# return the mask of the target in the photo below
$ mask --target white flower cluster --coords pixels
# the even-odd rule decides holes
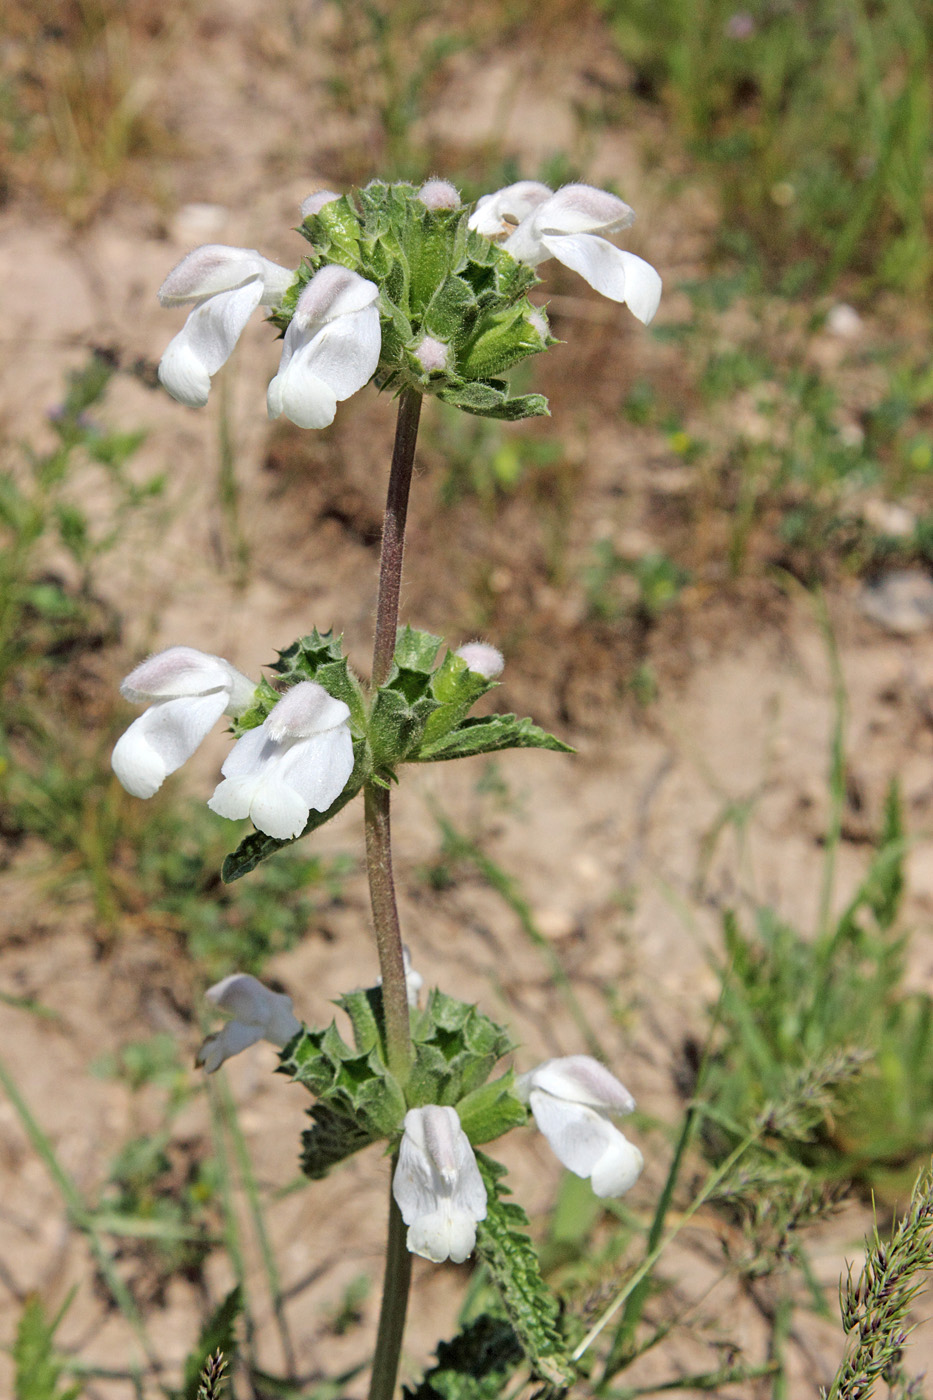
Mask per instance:
[[[610,193],[577,183],[555,191],[536,181],[522,181],[479,198],[468,227],[499,242],[517,260],[533,267],[552,257],[577,272],[600,293],[627,306],[646,325],[654,317],[661,293],[661,278],[645,260],[608,242],[606,238],[626,228],[636,217],[627,204]],[[340,265],[323,266],[303,288],[284,338],[279,369],[269,385],[267,400],[269,417],[286,416],[300,427],[321,428],[333,422],[337,405],[368,383],[377,369],[382,348],[377,284]],[[158,374],[169,394],[188,407],[206,404],[212,377],[228,359],[251,314],[260,306],[279,308],[298,275],[251,249],[205,244],[189,253],[167,276],[158,294],[163,307],[194,305],[185,324],[164,351]],[[420,188],[419,199],[432,210],[459,207],[459,195],[448,182],[433,179]],[[446,369],[448,348],[426,336],[418,353],[425,371]],[[329,190],[311,196],[301,205],[304,218],[340,196]]]
[[[463,1262],[475,1248],[477,1226],[487,1215],[487,1194],[472,1147],[453,1106],[427,1105],[406,1112],[392,1192],[408,1230],[408,1250],[434,1262]],[[605,1198],[623,1195],[635,1182],[644,1166],[641,1152],[611,1123],[611,1115],[630,1113],[635,1105],[630,1093],[602,1064],[584,1055],[549,1060],[517,1079],[518,1094],[528,1102],[536,1123],[561,1163],[581,1178],[589,1178],[596,1195]],[[264,1038],[282,1049],[301,1028],[287,995],[273,992],[249,974],[232,974],[206,992],[211,1003],[232,1017],[221,1031],[207,1038],[196,1059],[210,1074],[231,1056]],[[423,981],[412,967],[406,949],[406,972],[412,1004]]]
[[[223,777],[207,805],[221,816],[233,819],[249,817],[260,831],[279,840],[300,836],[311,810],[325,811],[343,791],[354,765],[348,707],[315,682],[305,680],[289,688],[262,725],[245,733],[236,743],[221,770]],[[257,686],[223,658],[178,645],[151,657],[134,669],[120,687],[125,698],[150,705],[116,743],[111,766],[125,789],[136,797],[148,798],[190,757],[222,714],[234,717],[246,713]]]

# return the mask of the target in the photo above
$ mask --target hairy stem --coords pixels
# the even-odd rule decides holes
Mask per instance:
[[[369,1400],[392,1400],[395,1389],[405,1323],[411,1276],[412,1260],[406,1244],[406,1229],[399,1210],[390,1192],[388,1241],[382,1302],[369,1396]],[[393,1158],[392,1169],[394,1174],[396,1159]]]
[[[383,685],[390,672],[395,650],[407,510],[421,406],[421,394],[416,390],[408,388],[400,396],[395,439],[388,489],[382,541],[372,676],[373,688]]]
[[[389,790],[369,782],[364,790],[367,863],[371,901],[382,982],[383,1007],[389,1069],[403,1087],[407,1079],[410,1059],[410,1016],[405,975],[403,950],[392,869]]]
[[[390,1070],[404,1088],[408,1077],[411,1054],[410,1021],[403,950],[392,868],[389,789],[371,780],[364,790],[367,864],[373,918],[381,973],[387,1056]],[[413,389],[405,389],[400,397],[383,532],[372,673],[373,690],[386,682],[391,671],[396,643],[406,520],[422,396]],[[390,1192],[388,1243],[381,1310],[369,1400],[391,1400],[395,1390],[411,1276],[411,1259],[406,1247],[406,1230]]]

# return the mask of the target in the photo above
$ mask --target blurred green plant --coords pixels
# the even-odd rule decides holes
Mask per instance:
[[[730,1150],[746,1123],[788,1075],[824,1055],[851,1050],[867,1059],[861,1074],[840,1093],[799,1157],[827,1180],[859,1180],[889,1200],[908,1191],[933,1144],[933,1001],[927,993],[904,990],[906,936],[896,925],[903,891],[906,846],[897,787],[891,784],[875,853],[863,880],[841,915],[810,940],[766,906],[757,911],[754,930],[746,932],[732,910],[724,916],[725,959],[720,969],[723,985],[717,1012],[720,1038],[708,1072],[708,1092],[717,1109],[705,1132],[705,1146],[715,1161]]]
[[[93,703],[76,661],[88,658],[119,636],[119,618],[95,593],[95,572],[100,560],[121,541],[132,517],[160,495],[164,480],[159,474],[137,482],[129,469],[146,433],[109,430],[93,414],[100,408],[115,367],[108,356],[96,353],[70,379],[63,403],[49,417],[55,445],[43,453],[23,445],[16,463],[0,471],[0,788],[3,834],[13,839],[32,831],[72,856],[61,873],[80,867],[89,876],[99,913],[106,922],[114,910],[105,860],[114,838],[115,813],[106,800],[103,753],[111,736],[112,715],[96,713],[94,726],[84,724],[84,711]],[[83,505],[99,479],[104,484],[94,516]]]
[[[724,558],[733,577],[767,561],[810,584],[821,581],[841,567],[848,573],[865,574],[883,565],[903,566],[929,559],[929,529],[922,509],[933,470],[933,445],[927,417],[933,382],[927,355],[908,338],[878,348],[865,335],[827,365],[825,312],[812,313],[805,327],[793,326],[785,301],[766,295],[746,269],[683,285],[692,305],[691,319],[660,328],[654,334],[677,344],[690,378],[676,395],[651,379],[638,380],[621,403],[621,413],[633,426],[666,430],[669,449],[691,472],[684,494],[692,525],[684,556],[700,576],[719,576]],[[722,337],[722,312],[737,303],[750,315],[747,328]],[[865,399],[866,376],[871,375],[871,393]]]
[[[0,793],[3,834],[12,841],[34,834],[56,855],[52,887],[60,890],[77,881],[91,887],[101,939],[112,937],[125,913],[143,914],[150,926],[169,931],[206,977],[213,980],[235,969],[259,973],[270,954],[293,945],[307,927],[322,896],[336,898],[347,862],[297,857],[270,864],[256,881],[225,888],[216,873],[229,836],[227,826],[198,805],[172,801],[171,793],[160,793],[145,810],[125,796],[110,771],[109,752],[125,718],[114,687],[112,700],[101,699],[99,684],[80,684],[75,663],[116,642],[121,621],[96,597],[95,580],[100,561],[121,541],[134,516],[162,493],[162,475],[136,482],[130,470],[145,433],[113,431],[98,421],[115,365],[104,355],[95,355],[70,378],[64,401],[49,420],[56,442],[46,453],[23,448],[22,462],[0,473]],[[107,492],[93,520],[83,506],[90,472],[102,472]],[[72,579],[50,571],[49,561],[65,554]]]
[[[177,1037],[160,1035],[128,1044],[92,1064],[92,1073],[123,1082],[135,1097],[148,1085],[159,1091],[160,1124],[127,1140],[113,1159],[95,1211],[97,1228],[121,1238],[118,1258],[133,1258],[140,1268],[135,1291],[145,1286],[149,1302],[161,1299],[168,1281],[177,1273],[197,1280],[207,1256],[220,1239],[218,1165],[198,1150],[198,1143],[177,1141],[173,1128],[180,1112],[203,1088],[183,1066]]]
[[[663,553],[654,550],[634,560],[621,556],[610,540],[602,539],[594,544],[582,573],[582,579],[589,617],[608,622],[616,621],[629,610],[649,625],[677,601],[683,589],[690,580],[690,573]],[[634,581],[634,596],[628,603],[615,585],[622,577]]]
[[[307,933],[320,906],[338,899],[353,862],[350,857],[305,856],[296,850],[285,852],[278,861],[265,863],[252,880],[223,885],[217,871],[231,840],[229,824],[217,820],[203,805],[178,804],[157,809],[157,818],[140,824],[133,834],[131,850],[123,847],[130,883],[121,893],[126,904],[146,909],[154,922],[173,931],[188,956],[208,980],[215,980],[235,970],[260,974],[271,955],[291,948]]]
[[[538,469],[552,466],[560,460],[562,452],[559,442],[535,438],[494,420],[470,416],[439,402],[426,427],[425,446],[443,461],[444,471],[438,485],[440,500],[448,508],[465,499],[475,498],[492,513],[504,498],[513,494],[532,472]]]
[[[806,283],[827,286],[849,269],[862,275],[867,283],[920,293],[928,284],[933,263],[929,203],[926,194],[933,133],[930,80],[933,17],[907,0],[884,0],[874,5],[821,0],[805,5],[738,6],[734,0],[704,0],[699,6],[668,0],[598,0],[621,51],[634,68],[634,91],[670,110],[698,161],[707,164],[721,193],[726,228],[737,229],[780,273],[791,272],[796,292]]]
[[[97,352],[70,379],[63,403],[49,415],[49,425],[58,442],[48,451],[39,454],[26,444],[22,448],[22,469],[4,468],[0,475],[0,673],[0,688],[9,682],[11,670],[69,655],[72,644],[89,639],[99,646],[100,604],[93,596],[93,568],[97,561],[117,544],[132,513],[161,494],[165,476],[155,475],[138,484],[127,469],[146,436],[145,430],[126,432],[107,430],[89,412],[101,405],[116,367],[107,355]],[[95,524],[81,503],[88,493],[88,470],[101,467],[108,492],[107,515],[104,525]],[[73,586],[48,570],[48,555],[60,549],[77,574]]]
[[[334,61],[329,80],[331,95],[350,117],[368,116],[379,131],[381,149],[376,157],[369,145],[359,151],[360,171],[350,168],[346,173],[352,181],[363,171],[368,177],[376,167],[386,180],[425,178],[433,167],[433,154],[428,145],[413,136],[413,126],[423,115],[431,90],[446,62],[460,50],[471,45],[471,37],[462,24],[437,27],[427,23],[428,13],[417,0],[389,3],[385,0],[337,0],[338,29],[329,42]],[[345,142],[344,159],[352,150],[352,143]]]
[[[48,1319],[40,1299],[34,1295],[27,1299],[20,1317],[12,1350],[15,1371],[14,1384],[15,1400],[78,1400],[83,1386],[79,1383],[60,1388],[59,1383],[67,1367],[57,1355],[55,1347],[55,1334],[74,1296],[73,1290],[52,1319]]]
[[[171,140],[151,109],[172,43],[171,4],[155,9],[139,0],[87,0],[65,5],[56,0],[11,0],[4,13],[8,53],[7,74],[0,88],[0,132],[5,127],[9,143],[0,143],[0,179],[7,187],[38,188],[49,203],[78,225],[94,217],[118,187],[153,194],[146,163],[171,149]]]
[[[335,1336],[342,1336],[354,1328],[358,1327],[363,1319],[363,1305],[370,1294],[372,1281],[368,1274],[358,1274],[346,1286],[338,1304],[331,1312],[327,1322],[327,1328]]]
[[[198,1282],[204,1262],[214,1246],[220,1242],[216,1166],[211,1160],[183,1159],[184,1154],[173,1150],[171,1127],[167,1122],[157,1133],[140,1136],[126,1143],[111,1163],[97,1211],[98,1227],[123,1237],[117,1256],[125,1263],[129,1256],[139,1263],[136,1291],[144,1287],[148,1305],[162,1301],[168,1281],[177,1274]]]

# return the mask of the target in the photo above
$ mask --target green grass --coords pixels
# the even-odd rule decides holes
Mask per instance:
[[[732,0],[599,0],[619,48],[634,69],[634,90],[672,117],[697,165],[706,170],[722,201],[724,230],[746,236],[778,281],[789,273],[797,287],[826,288],[846,272],[857,275],[865,289],[883,286],[918,294],[928,285],[932,268],[930,210],[926,193],[933,140],[930,87],[933,23],[929,11],[904,0],[884,0],[871,6],[860,0],[815,0],[805,6],[739,6]]]

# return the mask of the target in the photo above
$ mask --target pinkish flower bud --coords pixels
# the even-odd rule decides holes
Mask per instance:
[[[752,15],[745,11],[738,11],[729,18],[724,27],[724,31],[727,37],[742,41],[750,39],[755,33],[756,28],[755,21]]]
[[[450,349],[448,345],[430,336],[425,336],[417,347],[414,353],[422,368],[426,373],[446,371],[449,367]]]
[[[311,194],[302,201],[300,208],[302,219],[318,214],[325,205],[337,200],[342,196],[330,190],[322,190]]]
[[[429,210],[454,210],[460,208],[461,200],[459,193],[451,183],[445,180],[435,178],[427,181],[420,188],[417,197]]]
[[[489,680],[493,679],[503,671],[505,663],[503,655],[491,644],[475,641],[464,645],[457,649],[455,654],[465,661],[469,670]]]

